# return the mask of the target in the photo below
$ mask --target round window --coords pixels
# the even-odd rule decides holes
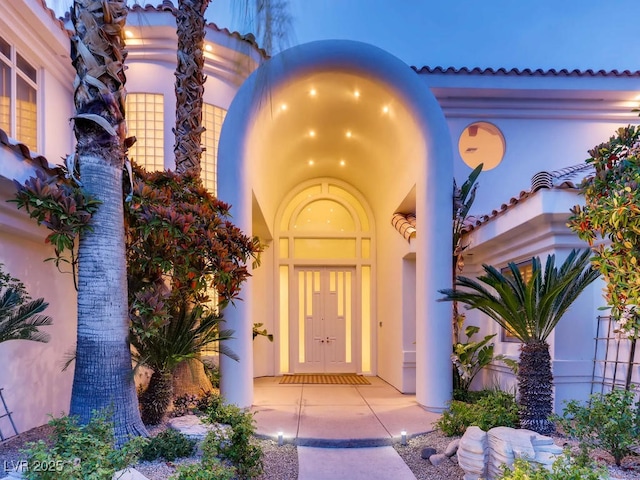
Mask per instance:
[[[484,171],[492,169],[499,165],[503,158],[506,146],[503,134],[496,125],[486,122],[474,122],[465,128],[459,139],[459,153],[463,160],[469,167],[474,168],[482,162]]]

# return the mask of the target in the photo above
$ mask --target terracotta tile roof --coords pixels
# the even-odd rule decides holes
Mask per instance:
[[[37,167],[49,172],[53,170],[45,156],[33,154],[27,146],[12,139],[8,135],[4,130],[0,129],[0,145],[1,145],[10,149],[17,153],[18,155],[34,164]]]
[[[54,10],[48,7],[46,0],[39,0],[39,2],[42,6],[42,7],[60,28],[62,30],[67,33],[69,33],[67,29],[64,24],[64,20],[62,18],[58,18]]]
[[[250,33],[245,35],[243,35],[236,31],[232,32],[226,28],[221,28],[212,22],[208,22],[206,27],[218,32],[224,33],[229,36],[248,43],[254,47],[264,59],[269,58],[269,56],[265,50],[258,45],[254,35]],[[176,17],[177,13],[177,9],[171,0],[163,0],[161,4],[155,6],[148,4],[144,6],[137,4],[130,6],[130,12],[169,12]]]
[[[420,74],[444,74],[467,75],[500,76],[528,76],[551,77],[640,77],[640,70],[636,71],[625,70],[621,71],[617,70],[595,70],[589,69],[585,70],[551,69],[546,70],[542,69],[520,69],[514,68],[510,69],[502,68],[495,69],[491,68],[472,68],[464,67],[460,68],[435,66],[437,67],[424,66],[420,68],[414,66],[410,67]]]
[[[416,233],[416,215],[413,213],[406,214],[400,213],[394,213],[392,217],[391,223],[396,230],[409,242],[412,237],[415,237]]]
[[[489,222],[511,209],[516,205],[525,201],[533,196],[541,189],[578,190],[580,182],[594,173],[593,165],[583,163],[550,172],[545,171],[536,173],[531,180],[532,186],[530,190],[524,190],[496,209],[487,214],[468,217],[463,230],[468,233]],[[393,226],[408,241],[416,235],[416,216],[413,212],[408,214],[394,213],[391,220]]]
[[[511,198],[508,202],[504,203],[497,209],[488,214],[477,216],[474,221],[465,227],[465,232],[469,233],[475,229],[501,215],[512,208],[516,205],[525,201],[541,189],[552,189],[577,190],[580,184],[584,179],[593,174],[594,170],[591,164],[583,163],[550,172],[539,172],[534,175],[531,180],[532,186],[530,190],[521,191],[519,195]]]

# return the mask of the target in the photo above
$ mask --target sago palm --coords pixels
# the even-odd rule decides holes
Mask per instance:
[[[42,298],[30,301],[24,301],[19,289],[7,288],[0,294],[0,343],[11,340],[28,340],[47,343],[49,340],[49,334],[39,331],[39,327],[52,325],[51,317],[39,314],[45,310],[48,305]]]
[[[532,258],[532,276],[526,283],[517,265],[511,262],[505,275],[493,266],[483,265],[485,274],[476,279],[460,276],[456,278],[456,286],[462,288],[441,290],[445,296],[444,301],[457,301],[472,309],[478,309],[492,318],[502,327],[522,342],[518,375],[519,404],[521,426],[542,434],[549,434],[555,429],[548,417],[552,413],[553,383],[549,346],[546,340],[567,310],[585,288],[600,276],[589,264],[590,250],[573,250],[559,268],[555,264],[555,255],[548,256],[543,270],[539,257]]]
[[[143,422],[151,426],[161,422],[173,396],[173,386],[172,375],[177,366],[187,360],[200,360],[200,350],[213,346],[221,353],[238,361],[237,356],[221,342],[232,337],[233,330],[219,328],[224,321],[220,315],[200,305],[194,306],[183,304],[179,311],[172,312],[171,318],[154,335],[147,335],[143,328],[131,330],[131,343],[135,349],[134,358],[139,364],[147,366],[153,370],[148,387],[139,398]]]

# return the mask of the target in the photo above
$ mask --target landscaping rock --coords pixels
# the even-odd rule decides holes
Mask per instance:
[[[435,454],[429,457],[429,461],[435,466],[439,466],[450,458],[443,454]]]
[[[194,439],[201,442],[210,431],[217,431],[221,433],[223,437],[227,439],[231,437],[231,428],[229,425],[213,424],[204,424],[197,415],[187,415],[168,419],[168,426],[180,432],[189,438]]]
[[[447,457],[451,457],[456,454],[457,451],[459,447],[460,439],[456,439],[449,443],[444,453]]]
[[[488,459],[488,448],[487,433],[476,426],[470,426],[460,440],[457,453],[458,463],[465,473],[464,480],[476,480],[486,476],[486,467]]]
[[[422,450],[421,454],[421,458],[427,460],[433,455],[437,453],[436,449],[431,447],[427,447]]]

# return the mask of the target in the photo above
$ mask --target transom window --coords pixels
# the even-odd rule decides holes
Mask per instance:
[[[10,44],[0,37],[0,128],[14,138],[28,146],[33,152],[38,150],[37,124],[38,120],[37,103],[37,70]]]

